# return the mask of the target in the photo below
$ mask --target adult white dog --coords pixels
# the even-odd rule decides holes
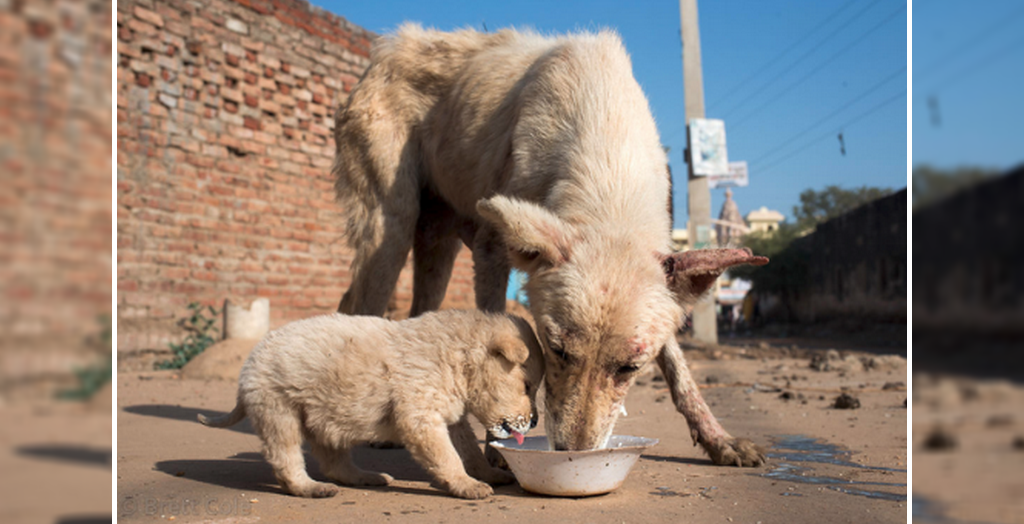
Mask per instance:
[[[546,428],[554,449],[597,449],[608,441],[627,391],[641,368],[655,358],[667,377],[677,409],[685,416],[693,437],[716,463],[754,466],[764,461],[763,450],[748,440],[731,437],[711,414],[688,370],[674,335],[687,309],[730,265],[768,262],[744,250],[712,250],[670,254],[667,163],[647,101],[632,74],[630,59],[616,34],[607,31],[554,37],[508,30],[485,34],[469,30],[445,33],[408,25],[376,42],[369,70],[336,117],[336,189],[348,218],[348,242],[357,251],[352,266],[352,284],[341,301],[339,312],[382,315],[411,248],[414,260],[413,315],[438,308],[443,298],[461,239],[474,251],[476,304],[482,310],[503,311],[510,266],[529,273],[526,290],[546,357]]]

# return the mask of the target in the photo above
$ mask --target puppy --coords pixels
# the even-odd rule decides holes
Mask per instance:
[[[264,444],[264,454],[284,490],[299,497],[329,497],[338,493],[336,485],[313,481],[306,472],[301,444],[306,438],[326,477],[348,487],[388,485],[392,479],[388,474],[364,471],[353,464],[350,453],[352,446],[371,441],[401,442],[444,490],[457,497],[479,499],[493,494],[492,485],[513,482],[511,473],[489,466],[475,439],[460,436],[471,435],[467,415],[472,413],[495,438],[521,437],[537,424],[536,393],[543,377],[543,352],[529,324],[519,317],[475,311],[440,311],[399,322],[373,317],[359,317],[331,314],[293,322],[268,334],[251,353],[240,374],[237,406],[229,414],[216,418],[198,417],[207,426],[228,427],[248,416]]]

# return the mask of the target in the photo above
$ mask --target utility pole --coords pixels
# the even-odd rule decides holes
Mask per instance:
[[[685,117],[687,124],[687,145],[689,142],[689,120],[696,118],[705,118],[705,112],[697,5],[697,0],[680,0],[681,36],[682,40],[685,107]],[[699,243],[710,241],[711,205],[707,177],[694,175],[690,149],[688,145],[686,159],[688,166],[688,236],[691,249],[702,247]],[[696,340],[717,345],[717,325],[713,292],[695,304],[692,316],[693,333]]]

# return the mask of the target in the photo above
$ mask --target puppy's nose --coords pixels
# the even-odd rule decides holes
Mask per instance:
[[[539,415],[537,412],[533,412],[531,418],[531,423],[530,428],[533,429],[537,427],[539,419]]]

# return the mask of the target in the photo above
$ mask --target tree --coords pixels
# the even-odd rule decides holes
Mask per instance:
[[[879,188],[865,186],[853,189],[845,189],[835,185],[830,185],[821,190],[807,189],[800,194],[800,205],[793,208],[793,214],[796,219],[796,226],[799,231],[811,230],[819,224],[848,212],[867,203],[889,195],[893,193],[892,188]]]
[[[925,165],[914,167],[912,174],[912,207],[916,209],[939,201],[961,190],[999,174],[999,170],[979,167],[961,167],[953,169],[940,169]]]
[[[767,266],[733,266],[728,272],[731,278],[740,278],[751,281],[757,289],[769,292],[776,292],[790,284],[789,278],[780,278],[784,266],[789,269],[789,264],[778,258],[795,240],[801,236],[801,229],[792,223],[783,221],[775,231],[755,231],[744,236],[741,243],[743,247],[750,248],[755,255],[768,257],[771,261]]]

